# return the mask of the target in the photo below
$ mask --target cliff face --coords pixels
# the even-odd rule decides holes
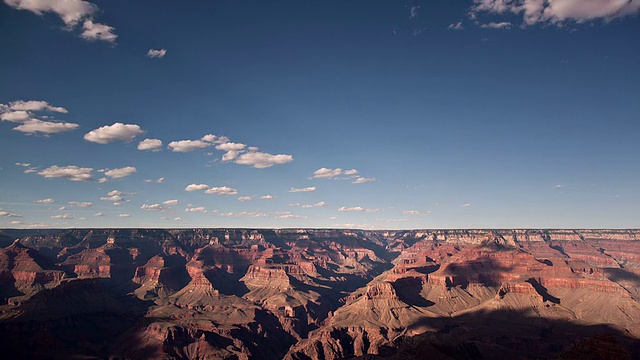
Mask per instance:
[[[601,333],[608,333],[633,354],[640,354],[633,344],[640,336],[640,230],[432,230],[384,231],[284,229],[280,230],[220,229],[147,230],[91,229],[23,232],[18,241],[0,250],[0,336],[25,338],[0,348],[30,357],[46,354],[43,343],[56,350],[60,358],[78,356],[140,358],[336,359],[353,356],[401,353],[407,349],[428,349],[429,354],[453,358],[521,356],[540,357],[560,354],[570,344]],[[99,324],[109,330],[103,338],[83,333],[83,327]],[[512,346],[521,350],[515,355],[509,352]],[[84,339],[72,346],[74,338]]]

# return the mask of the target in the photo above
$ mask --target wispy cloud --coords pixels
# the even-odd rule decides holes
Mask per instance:
[[[146,55],[147,57],[152,58],[163,58],[166,54],[167,53],[166,49],[149,49]]]
[[[307,192],[311,192],[316,190],[316,187],[306,187],[302,188],[291,188],[288,192],[292,193]]]

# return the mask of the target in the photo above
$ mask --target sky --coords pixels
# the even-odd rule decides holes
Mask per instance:
[[[640,220],[640,0],[512,0],[192,1],[2,0],[0,8],[0,228],[139,227],[172,228],[199,227],[411,229],[416,228],[639,228]]]

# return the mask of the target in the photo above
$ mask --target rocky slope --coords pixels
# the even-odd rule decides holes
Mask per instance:
[[[336,359],[356,356],[399,358],[421,355],[442,358],[569,357],[586,352],[610,351],[620,358],[640,356],[640,230],[441,230],[375,231],[314,229],[260,230],[242,229],[85,229],[75,230],[2,231],[7,247],[0,249],[0,336],[4,338],[0,350],[21,357],[173,358],[196,359]]]

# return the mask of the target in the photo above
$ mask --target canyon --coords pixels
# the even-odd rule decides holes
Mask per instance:
[[[382,231],[334,229],[83,229],[21,230],[0,230],[0,352],[14,358],[191,359],[463,359],[545,358],[562,359],[640,359],[640,230],[499,229]]]

